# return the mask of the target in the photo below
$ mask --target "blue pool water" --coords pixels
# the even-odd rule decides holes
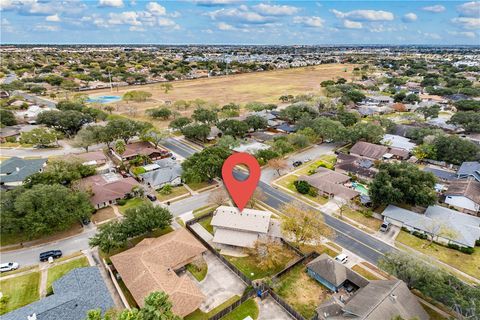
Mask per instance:
[[[91,97],[87,99],[87,102],[92,103],[101,103],[103,104],[115,102],[122,100],[120,96],[112,95],[107,95],[105,96]]]
[[[354,182],[353,181],[352,185],[356,191],[357,191],[364,195],[368,195],[368,190],[364,185]]]

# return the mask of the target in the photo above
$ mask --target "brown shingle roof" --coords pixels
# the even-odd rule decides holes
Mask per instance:
[[[374,144],[362,141],[358,141],[350,150],[350,153],[353,154],[367,157],[371,159],[381,159],[388,151],[388,147]]]
[[[318,172],[310,176],[301,176],[297,179],[308,182],[311,185],[316,188],[321,192],[331,195],[337,196],[346,200],[349,200],[359,195],[359,193],[342,185],[342,184],[350,180],[349,176],[324,168],[318,168]]]
[[[155,148],[153,145],[148,142],[144,142],[140,141],[141,142],[136,142],[128,144],[125,147],[125,151],[122,155],[123,158],[128,158],[139,155],[145,155],[150,156],[155,153],[164,153],[168,152],[164,150],[159,148]]]
[[[480,204],[480,182],[473,180],[459,180],[451,182],[445,195],[463,196],[471,200],[476,203]]]
[[[78,184],[85,190],[93,192],[90,200],[93,205],[102,204],[102,203],[124,198],[127,195],[132,192],[132,190],[135,186],[139,186],[139,184],[133,177],[124,178],[111,182],[106,181],[102,175],[95,175],[84,178]]]
[[[179,277],[174,271],[190,262],[194,258],[207,250],[187,230],[183,228],[157,238],[146,238],[134,247],[111,257],[112,262],[130,292],[139,306],[143,306],[145,297],[153,291],[163,291],[168,294],[173,305],[173,312],[182,317],[187,315],[196,310],[204,300],[205,297],[196,284],[185,275]]]

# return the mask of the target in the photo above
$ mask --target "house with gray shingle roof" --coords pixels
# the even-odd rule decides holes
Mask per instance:
[[[46,297],[38,301],[3,315],[1,320],[26,320],[34,314],[37,320],[84,320],[88,311],[95,309],[101,309],[103,313],[115,306],[113,301],[101,275],[98,267],[86,267],[82,268],[74,269],[53,283],[53,290],[54,294]]]
[[[13,157],[3,161],[0,165],[0,184],[4,188],[13,188],[17,186],[22,185],[23,181],[29,176],[35,173],[42,172],[48,159],[24,159],[17,157]]]
[[[457,172],[457,175],[459,179],[472,178],[480,182],[480,162],[476,161],[472,161],[474,162],[463,162]]]
[[[182,182],[181,177],[182,173],[182,169],[181,165],[177,162],[169,158],[165,158],[154,162],[155,163],[142,167],[147,171],[139,176],[140,180],[145,183],[149,186],[155,188],[153,189],[158,189],[162,187],[167,184],[174,186],[180,185]]]
[[[446,203],[458,209],[459,210],[477,215],[478,212],[480,212],[480,182],[472,179],[468,180],[459,180],[451,182],[445,194],[445,203]]]

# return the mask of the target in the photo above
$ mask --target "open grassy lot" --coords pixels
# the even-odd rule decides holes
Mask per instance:
[[[306,273],[306,268],[304,265],[300,264],[281,277],[279,281],[274,286],[274,290],[284,299],[297,311],[302,314],[305,318],[310,319],[314,316],[315,310],[321,302],[327,299],[330,294],[329,290],[313,279]]]
[[[433,257],[447,264],[476,278],[480,278],[480,247],[475,248],[475,252],[471,255],[433,243],[429,245],[429,241],[418,238],[404,231],[401,231],[395,240],[425,254]]]
[[[381,280],[381,279],[372,273],[366,270],[365,269],[358,265],[354,265],[351,269],[359,274],[365,278],[369,280]]]
[[[226,316],[221,319],[224,320],[242,320],[249,316],[254,320],[258,318],[259,310],[258,306],[255,300],[253,299],[249,299],[243,303]]]
[[[378,231],[382,223],[382,221],[378,219],[371,217],[367,217],[360,212],[357,211],[350,208],[347,208],[343,210],[343,216],[347,217],[352,220],[370,229],[375,232]]]
[[[0,314],[6,313],[26,305],[39,299],[39,292],[40,272],[33,272],[27,274],[0,281],[0,291],[6,299],[6,303],[0,305]]]
[[[258,266],[258,263],[254,256],[248,255],[250,256],[241,257],[223,256],[238,268],[245,275],[252,280],[259,279],[274,275],[279,272],[287,266],[287,264],[293,261],[298,258],[297,254],[291,250],[284,246],[285,257],[284,257],[279,265],[275,268],[263,269]]]
[[[164,201],[185,195],[189,194],[189,192],[183,185],[181,186],[177,186],[172,188],[172,192],[169,194],[162,194],[161,192],[157,192],[157,199],[160,201]]]
[[[54,266],[48,269],[47,284],[47,293],[53,292],[52,286],[53,282],[57,280],[72,270],[78,268],[90,266],[86,257],[82,257],[77,259]]]
[[[93,214],[91,219],[93,223],[98,223],[115,218],[116,216],[112,207],[108,207],[97,210],[95,214]]]
[[[278,103],[279,96],[287,94],[297,95],[298,94],[317,93],[321,91],[320,83],[325,80],[335,79],[341,77],[351,80],[351,75],[354,65],[348,64],[325,64],[317,66],[243,74],[172,82],[173,89],[166,94],[159,84],[123,87],[112,92],[108,89],[89,91],[83,92],[92,96],[111,95],[117,95],[122,96],[125,92],[133,90],[142,90],[152,93],[152,97],[147,102],[126,104],[122,102],[112,104],[118,107],[118,113],[127,114],[127,106],[136,108],[142,116],[143,111],[165,101],[187,100],[202,99],[206,101],[219,103],[221,105],[231,102],[242,103],[257,101],[268,103]],[[193,111],[189,109],[184,113],[189,114]]]
[[[183,320],[208,320],[209,318],[233,303],[240,299],[240,296],[237,296],[237,295],[230,298],[226,301],[210,311],[210,312],[205,313],[198,309],[192,313],[183,318],[185,319]]]
[[[70,228],[64,231],[58,232],[47,236],[35,238],[31,238],[28,234],[23,233],[7,234],[2,234],[0,237],[0,245],[2,246],[13,245],[17,244],[20,246],[11,249],[19,249],[22,242],[29,242],[31,241],[30,245],[37,245],[45,243],[51,242],[73,236],[82,232],[83,228],[80,223],[76,223]]]
[[[126,203],[122,206],[119,205],[118,207],[121,213],[124,214],[126,210],[140,205],[144,203],[148,203],[148,200],[143,198],[131,198],[133,199],[128,199]]]
[[[335,257],[340,254],[341,250],[338,246],[332,243],[329,243],[329,245],[336,249],[333,249],[322,244],[314,246],[308,245],[300,245],[299,248],[304,254],[308,254],[315,251],[319,254],[321,254],[325,253],[331,257]]]

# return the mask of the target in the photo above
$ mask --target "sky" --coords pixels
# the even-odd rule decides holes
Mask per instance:
[[[0,0],[1,32],[0,43],[89,44],[256,44],[279,45],[305,44],[310,45],[369,44],[400,45],[404,44],[451,45],[480,45],[480,1],[302,1],[255,1],[221,0],[160,1],[124,0]]]

